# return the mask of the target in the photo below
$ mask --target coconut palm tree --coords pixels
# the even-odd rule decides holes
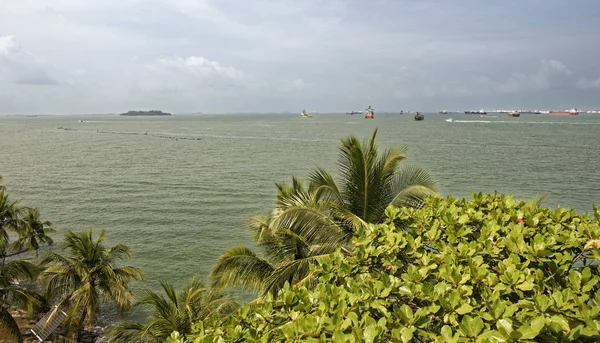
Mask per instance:
[[[36,268],[32,263],[22,260],[14,260],[0,265],[0,325],[4,330],[5,333],[19,343],[23,342],[18,325],[12,316],[9,310],[12,308],[26,309],[29,314],[43,305],[42,298],[38,295],[25,289],[15,282],[15,280],[33,280]]]
[[[93,238],[92,229],[81,233],[68,232],[64,237],[63,255],[53,252],[49,252],[42,262],[49,266],[40,274],[40,279],[46,282],[48,299],[58,304],[57,308],[65,308],[68,315],[66,321],[67,333],[80,339],[83,330],[95,324],[102,302],[112,302],[121,313],[127,311],[132,308],[133,296],[128,286],[130,282],[142,279],[142,273],[140,269],[130,266],[120,266],[119,262],[123,259],[130,256],[130,250],[125,244],[119,244],[109,249],[104,245],[105,231],[101,232],[97,240]]]
[[[338,163],[339,178],[337,182],[328,172],[320,168],[309,173],[309,184],[307,188],[297,178],[292,178],[292,185],[277,184],[278,195],[275,208],[268,217],[254,217],[251,222],[257,244],[265,253],[262,258],[247,247],[235,247],[220,256],[211,272],[212,285],[216,288],[237,286],[262,292],[277,292],[287,281],[291,284],[301,283],[309,286],[314,283],[309,266],[318,263],[320,258],[340,248],[351,255],[350,237],[358,228],[383,221],[385,210],[389,205],[417,207],[421,205],[426,197],[437,194],[437,185],[433,178],[421,168],[410,166],[401,168],[400,163],[405,159],[406,147],[386,149],[380,154],[375,143],[377,129],[370,139],[362,143],[356,138],[351,136],[341,140]]]
[[[15,260],[13,256],[32,250],[38,251],[41,242],[51,244],[52,240],[46,235],[53,230],[48,227],[50,222],[42,222],[36,210],[18,206],[20,201],[11,201],[4,187],[0,183],[0,327],[4,328],[5,332],[17,341],[23,342],[16,322],[8,310],[16,308],[23,309],[30,313],[43,305],[42,297],[26,289],[20,283],[34,279],[37,269],[35,265],[23,259]],[[15,242],[10,241],[11,236],[17,238]],[[17,235],[9,235],[10,232]]]
[[[188,285],[178,292],[174,288],[169,282],[162,282],[161,286],[166,296],[147,290],[142,298],[136,305],[149,308],[149,321],[144,324],[126,321],[115,323],[108,332],[109,343],[154,343],[164,342],[173,331],[177,331],[182,334],[191,333],[192,325],[200,320],[204,320],[211,316],[221,316],[229,313],[236,308],[235,303],[230,300],[224,293],[212,291],[206,287],[198,277],[194,277]]]
[[[11,201],[5,189],[0,189],[0,257],[3,261],[6,253],[9,248],[9,232],[17,232],[21,226],[19,224],[19,218],[23,210],[18,205],[20,201]]]
[[[13,250],[18,251],[15,254],[26,251],[35,251],[37,256],[38,251],[40,248],[41,244],[52,245],[54,240],[47,235],[56,231],[51,227],[52,223],[48,221],[43,221],[40,217],[40,215],[37,209],[25,207],[21,217],[19,221],[18,238],[12,246]]]

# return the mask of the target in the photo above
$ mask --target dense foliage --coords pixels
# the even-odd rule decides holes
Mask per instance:
[[[193,328],[195,333],[185,337],[175,331],[166,342],[266,342],[279,341],[326,342],[470,342],[600,342],[600,279],[597,261],[600,257],[600,211],[594,206],[595,220],[587,214],[578,215],[572,210],[563,208],[551,209],[512,199],[508,196],[475,194],[473,200],[430,198],[421,209],[387,207],[387,221],[360,230],[354,235],[352,256],[336,252],[322,259],[319,267],[312,266],[320,283],[313,289],[285,286],[275,298],[269,294],[261,302],[245,305],[237,312],[223,320],[211,319],[198,322]]]
[[[291,185],[277,184],[278,195],[275,207],[268,216],[252,217],[254,236],[261,253],[257,253],[246,247],[235,247],[221,255],[211,272],[212,287],[219,288],[237,286],[258,291],[263,295],[269,292],[277,293],[286,283],[313,286],[316,280],[309,271],[311,265],[318,265],[321,258],[341,248],[346,251],[351,250],[350,241],[355,231],[372,223],[381,223],[385,218],[385,209],[392,204],[398,207],[420,206],[425,198],[436,193],[437,184],[429,174],[419,167],[401,165],[406,158],[406,147],[394,147],[380,150],[375,142],[377,129],[364,143],[352,135],[342,139],[339,149],[337,179],[325,170],[318,167],[310,173],[306,184],[293,177]]]
[[[174,331],[189,333],[193,324],[210,316],[222,316],[230,313],[236,308],[237,304],[229,299],[225,293],[210,291],[198,277],[194,277],[187,286],[178,291],[168,282],[160,282],[166,297],[147,289],[136,305],[148,308],[148,321],[144,324],[128,321],[123,321],[113,324],[107,334],[109,343],[147,343],[162,342]]]
[[[26,310],[30,313],[37,309],[41,309],[44,304],[43,298],[25,285],[33,280],[37,272],[37,266],[27,259],[27,253],[36,252],[45,244],[52,245],[52,239],[48,236],[53,230],[50,222],[41,220],[38,210],[21,205],[20,201],[10,199],[6,189],[2,184],[2,179],[0,176],[0,327],[5,335],[18,342],[22,342],[21,334],[16,321],[12,316],[11,311],[17,309]]]

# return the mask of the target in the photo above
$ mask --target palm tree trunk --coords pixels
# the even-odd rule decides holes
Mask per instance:
[[[86,317],[87,314],[85,310],[84,310],[81,318],[78,325],[78,331],[76,337],[76,343],[80,343],[82,336],[82,335],[84,328],[84,324]]]

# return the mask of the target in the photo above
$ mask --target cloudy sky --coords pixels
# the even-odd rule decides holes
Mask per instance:
[[[188,112],[295,111],[304,108],[321,112],[364,109],[368,104],[382,110],[457,110],[487,108],[600,108],[600,1],[594,0],[168,0],[0,0],[0,114],[29,113],[111,113],[135,109],[155,108],[178,113]]]

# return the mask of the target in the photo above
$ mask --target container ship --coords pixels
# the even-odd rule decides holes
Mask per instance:
[[[466,111],[463,113],[468,114],[472,114],[487,115],[487,111],[484,109],[482,109],[478,111]]]
[[[554,115],[578,115],[579,113],[579,111],[575,108],[568,111],[550,111],[549,114]]]

